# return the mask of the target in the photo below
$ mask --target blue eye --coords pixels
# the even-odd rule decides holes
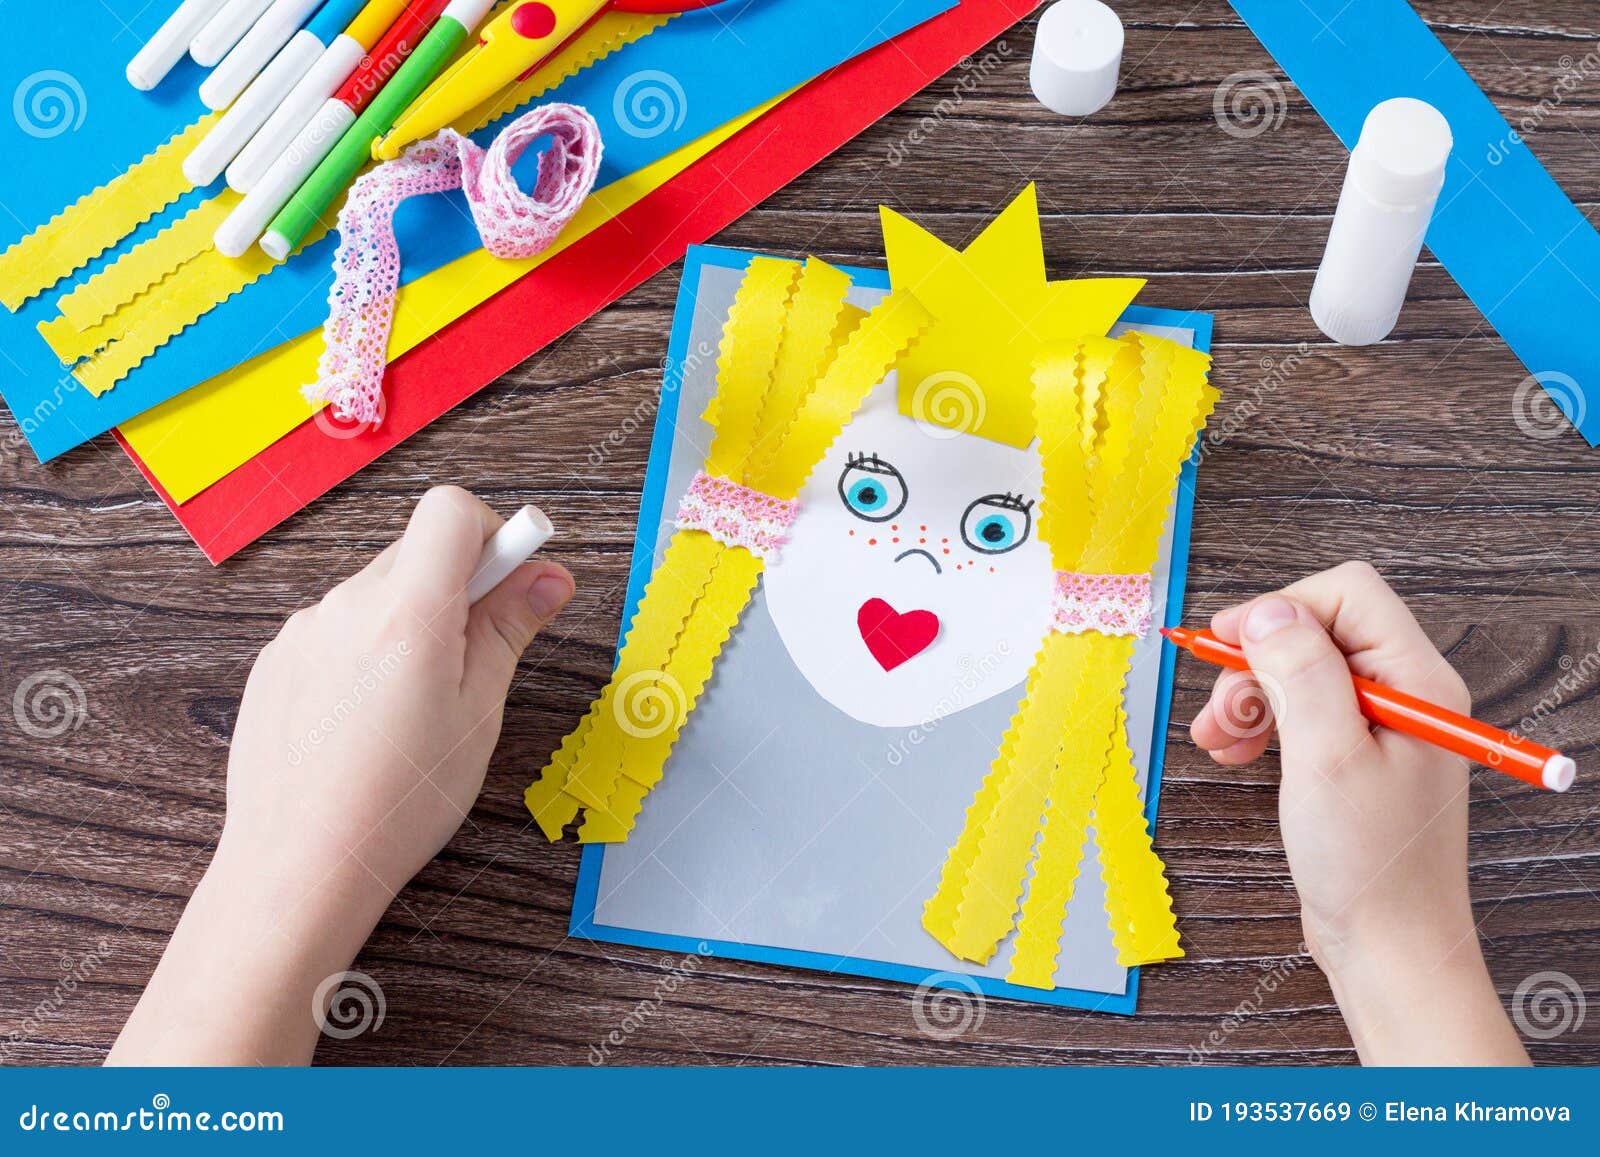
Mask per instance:
[[[895,467],[874,455],[851,455],[839,479],[838,491],[844,504],[856,517],[873,522],[884,522],[899,514],[907,502],[907,489],[903,478]]]
[[[986,496],[975,501],[968,507],[962,518],[961,531],[964,542],[972,549],[981,553],[993,555],[1007,552],[1027,541],[1031,528],[1031,502],[1024,502],[1021,497],[1005,494]]]

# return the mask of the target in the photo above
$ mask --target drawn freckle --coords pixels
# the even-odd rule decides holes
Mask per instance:
[[[892,543],[897,544],[900,542],[900,538],[898,536],[894,536],[891,540]]]
[[[926,525],[920,525],[918,529],[922,532],[926,532],[927,528]]]
[[[927,540],[923,537],[918,539],[919,544],[925,545]]]
[[[849,535],[853,537],[856,533],[854,529],[851,529],[848,531]]]
[[[990,566],[988,569],[990,574],[996,573],[994,566]]]
[[[961,564],[957,564],[956,566],[956,570],[959,571],[963,569]]]
[[[951,552],[949,548],[944,548],[942,553],[948,556]]]
[[[867,541],[869,546],[873,546],[877,545],[877,538],[871,538]]]

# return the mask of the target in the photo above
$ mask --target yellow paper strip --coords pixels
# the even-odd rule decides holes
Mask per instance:
[[[237,206],[242,198],[230,189],[198,205],[156,237],[140,244],[107,270],[59,300],[58,309],[65,318],[81,329],[97,323],[184,264],[210,249],[215,231]]]
[[[279,346],[124,423],[119,429],[146,466],[176,502],[185,502],[313,416],[317,409],[300,395],[300,386],[314,380],[322,345],[320,332],[312,332]],[[533,258],[503,261],[480,249],[400,288],[388,354],[391,363],[449,324],[619,215],[688,168],[773,106],[776,101],[749,113],[643,169],[592,193],[549,250]]]
[[[1125,715],[1119,715],[1104,779],[1095,798],[1094,825],[1105,889],[1107,914],[1120,965],[1129,967],[1183,956],[1162,860],[1155,854],[1138,787],[1132,753],[1127,740]]]
[[[193,187],[182,171],[182,161],[222,115],[214,112],[182,131],[125,172],[85,196],[0,254],[0,302],[14,313],[23,303],[102,254]]]

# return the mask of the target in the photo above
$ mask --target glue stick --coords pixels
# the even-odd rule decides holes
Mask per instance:
[[[1403,97],[1382,101],[1369,112],[1350,160],[1326,248],[1310,297],[1310,312],[1319,329],[1332,340],[1348,346],[1380,342],[1396,324],[1443,181],[1452,139],[1449,123],[1434,107],[1420,100]]]

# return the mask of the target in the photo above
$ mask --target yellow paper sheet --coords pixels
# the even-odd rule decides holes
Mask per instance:
[[[178,503],[188,500],[314,415],[318,407],[304,400],[299,387],[314,380],[322,343],[320,331],[294,339],[123,424],[119,429],[149,470]],[[774,106],[777,99],[741,117],[655,163],[594,192],[548,251],[524,260],[501,260],[480,249],[400,288],[388,353],[391,363],[441,329],[642,200]]]

